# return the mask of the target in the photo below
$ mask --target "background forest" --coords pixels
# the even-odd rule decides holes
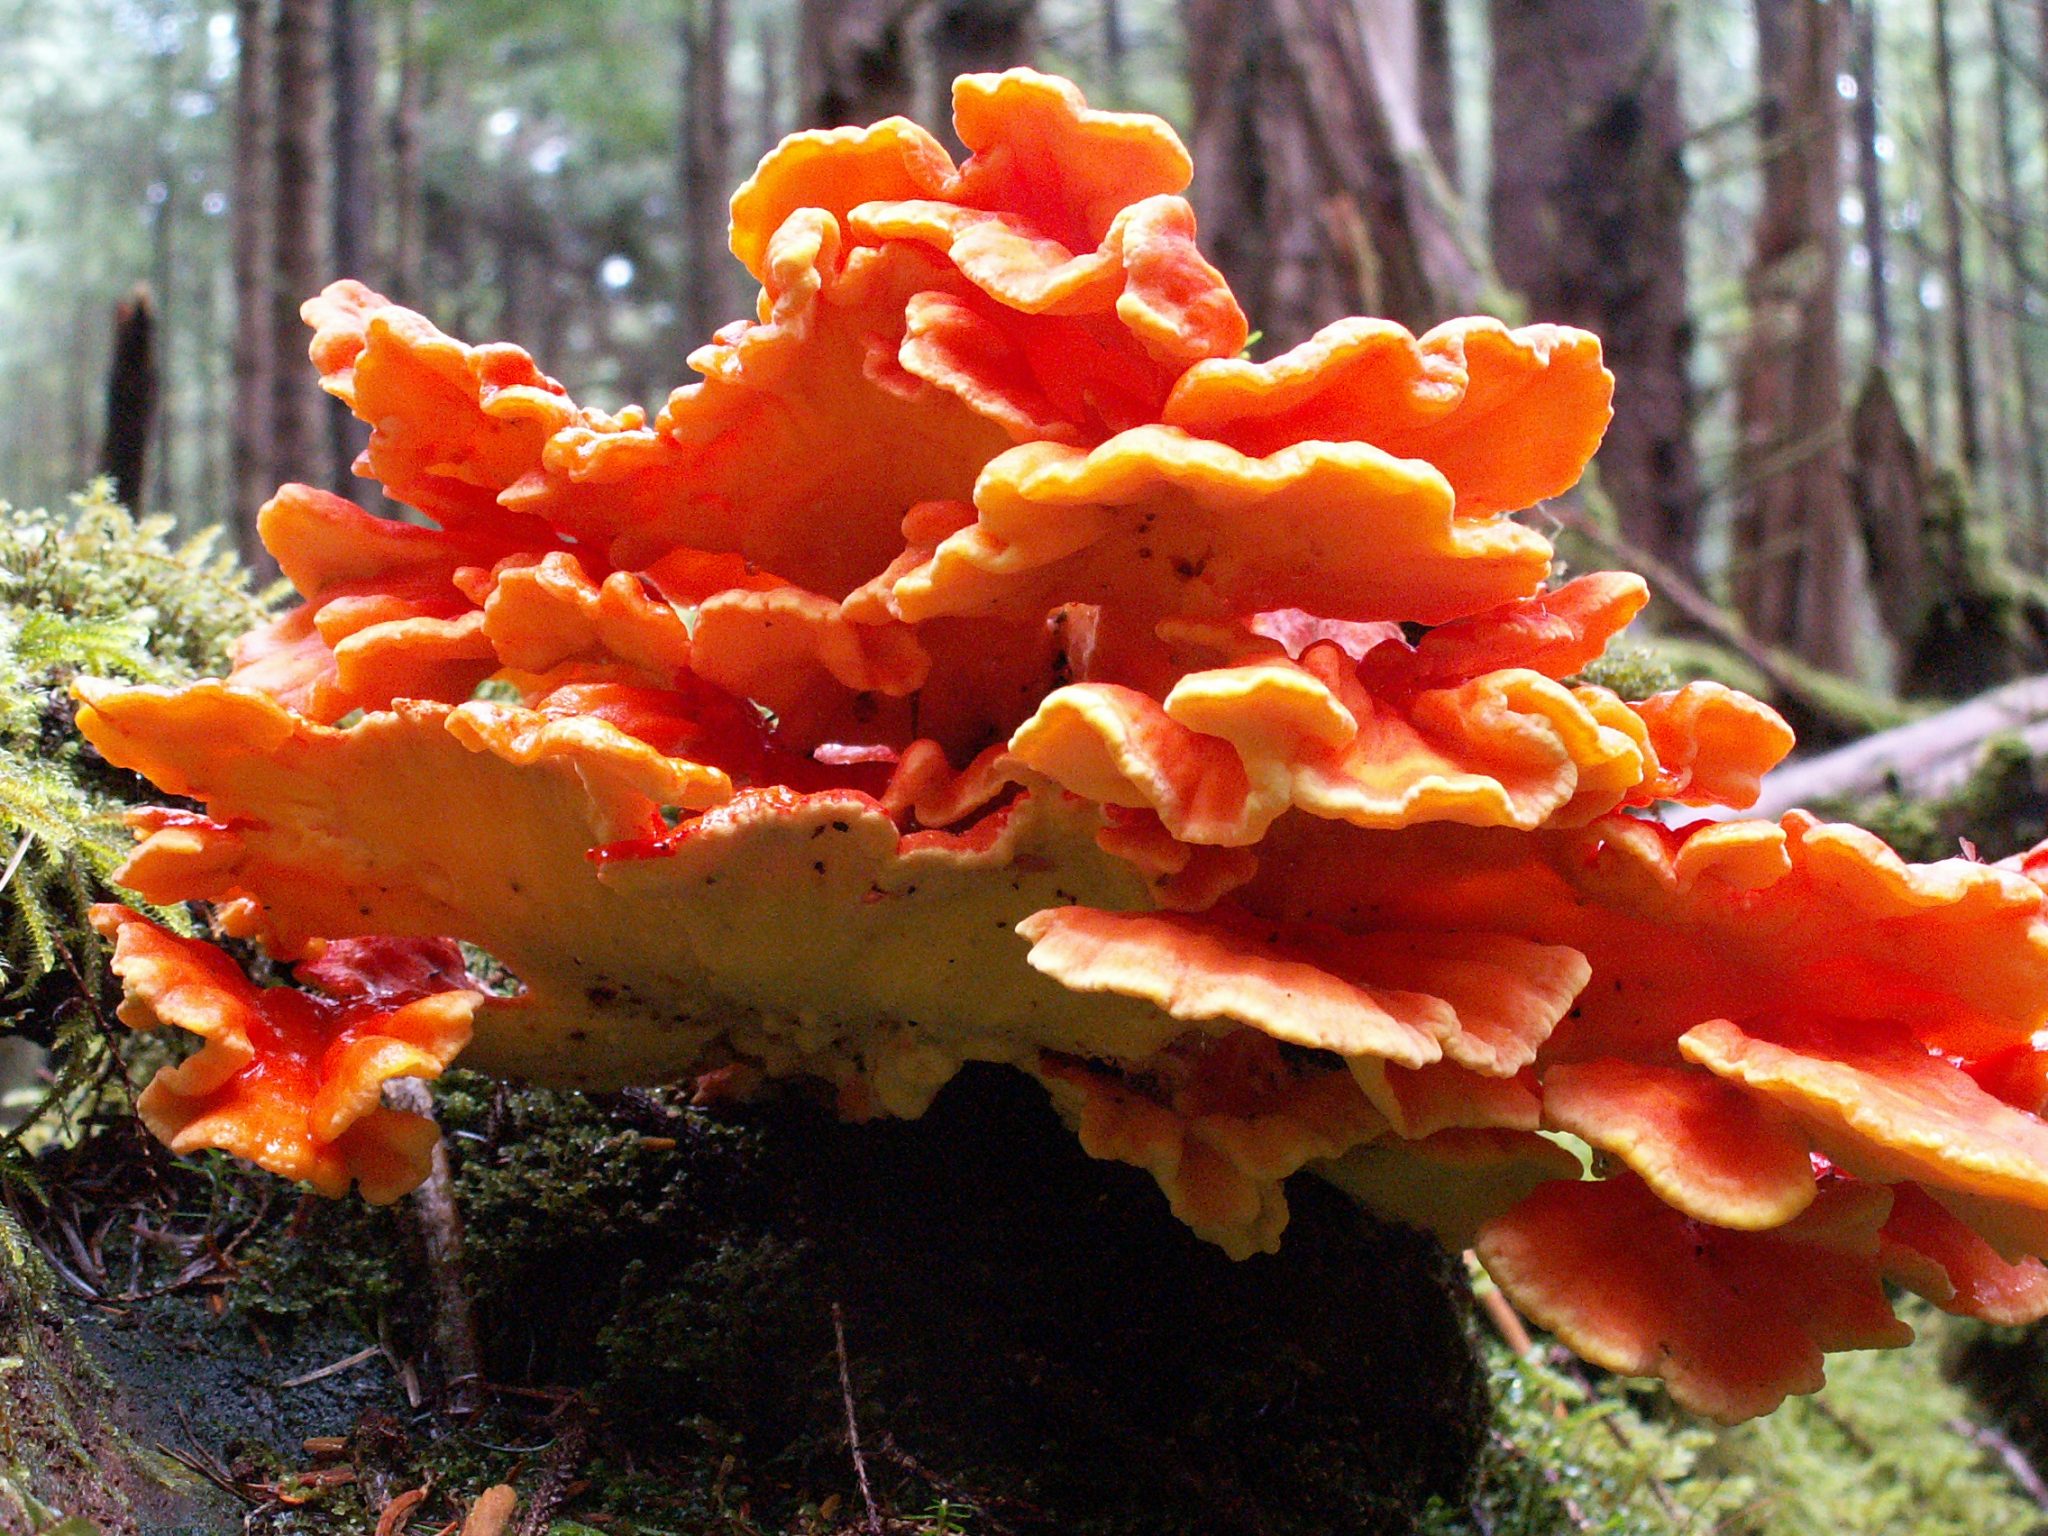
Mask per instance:
[[[305,478],[349,492],[354,436],[305,368],[297,301],[340,273],[360,276],[460,335],[517,341],[593,404],[659,399],[684,378],[687,353],[751,301],[723,244],[725,197],[767,145],[790,129],[906,112],[935,124],[952,74],[1026,60],[1073,75],[1096,103],[1164,113],[1194,145],[1204,237],[1273,352],[1345,313],[1387,314],[1416,328],[1473,309],[1582,324],[1602,334],[1619,381],[1617,417],[1585,502],[1555,509],[1651,557],[1678,626],[1736,643],[1809,728],[1867,723],[1807,667],[1913,695],[1961,694],[2041,666],[2044,606],[2033,580],[2048,559],[2047,317],[2048,9],[2010,0],[1706,0],[1677,6],[1646,0],[1282,0],[766,0],[542,8],[493,0],[81,0],[60,7],[6,0],[0,26],[0,482],[17,505],[57,499],[108,459],[106,394],[116,309],[141,284],[153,302],[155,403],[137,501],[191,524],[250,517],[280,479]],[[1739,613],[1752,647],[1697,601],[1694,588]]]

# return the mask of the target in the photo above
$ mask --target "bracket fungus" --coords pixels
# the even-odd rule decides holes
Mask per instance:
[[[1550,545],[1512,514],[1572,485],[1607,425],[1611,381],[1589,334],[1468,319],[1416,336],[1382,321],[1344,320],[1270,362],[1244,361],[1245,317],[1194,241],[1187,154],[1162,122],[1091,110],[1067,83],[1020,70],[957,82],[964,165],[908,121],[793,135],[734,197],[732,250],[762,284],[759,306],[689,358],[701,377],[653,412],[585,410],[514,347],[468,347],[353,282],[305,306],[325,386],[371,428],[358,468],[425,523],[384,521],[307,486],[284,487],[260,527],[302,601],[244,641],[230,676],[177,689],[85,685],[80,725],[105,757],[202,808],[141,812],[123,883],[151,903],[211,902],[218,928],[297,966],[298,986],[256,988],[221,951],[107,907],[129,1023],[187,1030],[203,1045],[145,1092],[143,1116],[176,1149],[216,1145],[322,1190],[392,1200],[420,1176],[430,1126],[382,1107],[381,1082],[464,1062],[550,1084],[822,1078],[847,1116],[917,1116],[965,1062],[1005,1063],[1040,1080],[1092,1154],[1145,1169],[1195,1231],[1241,1257],[1282,1241],[1288,1178],[1305,1169],[1479,1254],[1515,1303],[1601,1366],[1663,1377],[1681,1403],[1732,1420],[1819,1386],[1823,1352],[1903,1343],[1885,1282],[1999,1322],[2048,1313],[2048,1124],[2042,1123],[2048,934],[2035,866],[1907,865],[1872,836],[1802,816],[1665,825],[1653,805],[1745,806],[1792,736],[1769,707],[1711,683],[1632,702],[1574,679],[1646,601],[1637,577],[1603,572],[1549,587]],[[487,951],[519,989],[485,996],[461,973],[456,941]],[[1589,1172],[1553,1136],[1593,1148]]]

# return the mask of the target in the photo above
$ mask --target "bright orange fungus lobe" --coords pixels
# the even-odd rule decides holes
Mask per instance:
[[[827,1081],[846,1116],[917,1116],[967,1061],[1004,1063],[1039,1080],[1090,1154],[1144,1169],[1194,1231],[1239,1257],[1280,1244],[1290,1178],[1304,1169],[1480,1255],[1518,1306],[1607,1368],[1663,1377],[1682,1404],[1737,1419],[1819,1386],[1826,1351],[1903,1343],[1882,1281],[1999,1323],[2048,1313],[2046,850],[2015,867],[1904,863],[1873,836],[1804,815],[1733,821],[1793,742],[1769,707],[1711,682],[1630,700],[1582,678],[1650,595],[1623,571],[1550,584],[1550,544],[1514,514],[1574,484],[1606,429],[1612,381],[1585,332],[1460,319],[1418,337],[1382,320],[1342,320],[1279,356],[1246,360],[1247,319],[1198,246],[1185,149],[1157,119],[1091,110],[1067,82],[1016,70],[956,83],[963,164],[905,120],[793,135],[733,198],[732,247],[762,295],[688,359],[701,378],[648,409],[587,410],[516,347],[467,345],[353,282],[305,305],[323,382],[370,427],[358,469],[428,524],[382,519],[304,485],[280,490],[260,529],[301,600],[242,641],[230,676],[177,689],[82,685],[81,727],[106,758],[205,808],[138,812],[123,884],[150,902],[210,902],[219,929],[295,966],[296,986],[257,988],[222,950],[102,907],[130,1025],[187,1030],[201,1047],[144,1091],[143,1119],[177,1150],[219,1146],[324,1192],[394,1199],[424,1174],[433,1126],[382,1104],[382,1083],[465,1065],[580,1088],[693,1078],[710,1101],[788,1076]],[[508,996],[470,987],[455,942],[480,946],[519,983]],[[1556,1132],[1600,1153],[1588,1178]]]

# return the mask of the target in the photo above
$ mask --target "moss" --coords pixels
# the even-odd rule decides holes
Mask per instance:
[[[1573,685],[1590,685],[1604,687],[1627,700],[1637,700],[1680,686],[1681,679],[1678,669],[1653,646],[1616,643],[1609,646],[1606,652],[1569,681]]]
[[[2048,1516],[2024,1494],[2002,1462],[1980,1442],[1984,1409],[1942,1372],[1956,1341],[1978,1331],[1913,1302],[1903,1310],[1923,1336],[1914,1349],[1830,1356],[1828,1387],[1812,1397],[1794,1398],[1768,1418],[1725,1429],[1675,1410],[1660,1391],[1621,1383],[1581,1367],[1520,1360],[1494,1342],[1487,1345],[1488,1375],[1496,1406],[1489,1446],[1470,1503],[1433,1505],[1422,1525],[1428,1536],[1547,1536],[1589,1532],[1618,1536],[1667,1536],[1710,1531],[1720,1536],[1975,1536],[2048,1530]]]
[[[1112,1535],[1195,1530],[1408,1531],[1426,1494],[1461,1486],[1484,1414],[1444,1261],[1419,1236],[1364,1226],[1332,1191],[1304,1189],[1284,1254],[1237,1266],[1187,1235],[1136,1171],[1091,1162],[1074,1148],[1030,1085],[993,1071],[956,1084],[920,1124],[840,1127],[817,1106],[787,1100],[722,1120],[641,1095],[613,1106],[638,1132],[575,1097],[458,1090],[447,1121],[490,1139],[458,1142],[459,1181],[492,1369],[580,1388],[602,1428],[591,1441],[598,1485],[579,1510],[640,1516],[651,1530],[801,1530],[855,1498],[832,1321],[840,1308],[856,1409],[878,1498],[903,1517],[966,1523],[981,1506],[1015,1529],[1086,1529]]]
[[[127,845],[116,818],[120,808],[147,793],[140,781],[110,769],[78,739],[72,724],[71,682],[82,673],[164,682],[220,669],[229,642],[259,619],[264,607],[215,530],[174,543],[170,519],[134,520],[114,502],[104,481],[60,512],[0,508],[0,868],[0,1024],[51,1021],[63,993],[76,988],[62,957],[73,955],[80,975],[97,975],[98,947],[82,916]]]
[[[1932,801],[1909,798],[1894,788],[1874,796],[1818,803],[1817,814],[1851,821],[1878,834],[1909,860],[1926,861],[1954,857],[1966,843],[1986,860],[1997,860],[2031,847],[2048,835],[2048,775],[2020,739],[2000,736],[1987,742],[1982,757],[1967,782],[1948,797]]]

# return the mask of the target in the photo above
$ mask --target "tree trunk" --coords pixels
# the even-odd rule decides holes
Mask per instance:
[[[1696,572],[1701,493],[1692,436],[1694,404],[1688,368],[1693,334],[1687,299],[1684,220],[1690,191],[1681,158],[1685,135],[1667,11],[1644,0],[1586,0],[1567,6],[1536,0],[1492,0],[1494,173],[1490,200],[1494,255],[1504,282],[1526,294],[1533,319],[1578,324],[1601,335],[1608,365],[1616,375],[1615,417],[1598,459],[1599,475],[1629,539],[1685,573]]]
[[[819,127],[871,123],[887,116],[911,114],[915,106],[915,81],[909,24],[921,0],[801,0],[798,119],[800,126]]]
[[[1121,0],[1099,0],[1099,16],[1104,84],[1108,99],[1103,105],[1120,110],[1128,108],[1129,37]]]
[[[399,64],[398,87],[388,125],[393,176],[392,197],[392,252],[390,266],[393,298],[415,307],[422,302],[425,222],[420,127],[424,91],[419,32],[425,0],[404,0],[398,11],[397,49]]]
[[[1935,140],[1944,236],[1944,272],[1949,321],[1958,448],[1967,477],[1974,483],[1981,468],[1982,451],[1967,283],[1966,241],[1959,176],[1952,56],[1946,0],[1932,0],[1936,104],[1937,108]]]
[[[1487,282],[1483,267],[1468,244],[1442,172],[1430,150],[1419,112],[1413,19],[1402,0],[1278,0],[1271,6],[1240,5],[1233,0],[1184,0],[1194,112],[1195,198],[1213,254],[1272,351],[1294,343],[1336,318],[1357,313],[1386,315],[1418,330],[1476,304]]]
[[[782,76],[786,60],[779,28],[774,18],[764,14],[756,23],[755,40],[760,62],[760,87],[757,102],[756,128],[758,144],[757,156],[764,156],[777,145],[783,133]]]
[[[2029,569],[2040,570],[2048,561],[2048,469],[2038,431],[2039,387],[2029,340],[2025,302],[2031,286],[2025,247],[2028,223],[2022,212],[2020,158],[2014,97],[2013,43],[2001,0],[1989,4],[1993,50],[1999,201],[1996,229],[2004,280],[2000,285],[2003,330],[2010,349],[2017,415],[2018,450],[2025,478],[2027,513],[2025,520],[2010,518],[2017,547],[2026,551]]]
[[[728,193],[725,157],[729,134],[726,63],[729,43],[728,0],[698,0],[685,11],[681,40],[683,60],[680,175],[685,260],[679,317],[685,351],[707,342],[718,326],[735,317],[736,309],[727,297],[726,214]]]
[[[116,306],[113,345],[107,383],[105,428],[97,471],[113,479],[116,499],[138,516],[145,510],[145,472],[158,401],[158,373],[156,357],[154,312],[149,289],[139,286]]]
[[[325,479],[327,453],[325,396],[306,360],[309,339],[298,308],[327,281],[330,164],[329,0],[280,0],[276,38],[276,242],[273,319],[276,360],[276,470],[282,477],[319,483]]]
[[[1843,7],[1824,0],[1759,0],[1756,7],[1764,190],[1747,281],[1751,330],[1738,376],[1740,499],[1736,522],[1735,598],[1754,634],[1785,645],[1813,664],[1844,674],[1855,671],[1857,612],[1862,576],[1847,485],[1838,324],[1841,112],[1836,84],[1844,60]]]
[[[964,150],[950,124],[952,82],[961,74],[998,71],[1032,63],[1036,45],[1036,0],[938,0],[929,20],[928,44],[932,65],[932,85],[937,96],[927,113],[927,122],[958,155]]]
[[[331,94],[334,105],[332,155],[332,276],[357,278],[377,288],[384,285],[375,269],[375,135],[378,58],[375,10],[370,0],[332,0]],[[339,401],[330,399],[326,408],[330,460],[329,488],[345,497],[359,494],[352,466],[358,450],[360,430],[350,411]]]
[[[1418,53],[1418,99],[1423,130],[1445,180],[1454,191],[1463,187],[1455,109],[1456,93],[1449,18],[1450,0],[1416,0],[1415,7]]]
[[[275,352],[272,333],[274,230],[272,35],[265,0],[237,0],[238,73],[235,102],[235,156],[232,211],[232,237],[236,320],[234,344],[235,397],[233,419],[233,524],[242,556],[253,568],[274,570],[254,533],[257,510],[276,488],[274,433]]]
[[[1888,365],[1895,351],[1887,285],[1887,232],[1881,161],[1876,149],[1879,136],[1877,0],[1861,0],[1856,11],[1856,43],[1853,60],[1857,89],[1854,118],[1859,186],[1863,212],[1863,241],[1868,260],[1866,298],[1875,361],[1880,366]]]

